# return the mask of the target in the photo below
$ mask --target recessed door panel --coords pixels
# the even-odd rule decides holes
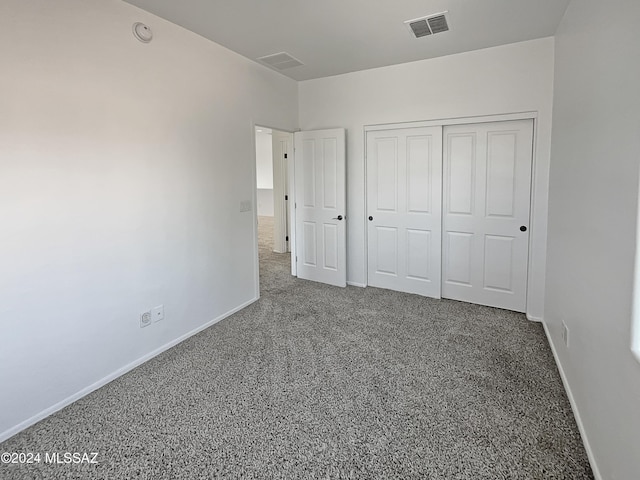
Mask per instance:
[[[367,132],[366,170],[367,174],[367,199],[368,285],[439,298],[440,294],[441,260],[442,164],[442,127],[420,127]]]
[[[513,237],[509,237],[493,235],[486,235],[484,245],[485,251],[484,266],[485,264],[484,281],[484,287],[490,289],[511,293],[513,292],[512,274],[514,270],[513,265],[514,243],[516,239]]]
[[[376,227],[377,259],[377,272],[385,274],[397,275],[398,271],[398,229],[393,227]]]
[[[309,266],[316,266],[317,262],[317,245],[316,228],[316,224],[312,222],[304,222],[303,227],[303,236],[304,252],[303,261],[304,265]]]
[[[334,224],[325,224],[323,227],[324,259],[324,269],[337,270],[338,266],[338,227]]]
[[[303,143],[303,152],[301,160],[302,168],[302,177],[303,187],[301,190],[303,194],[303,203],[305,207],[315,207],[316,203],[316,167],[315,163],[316,145],[315,139],[306,139]]]
[[[412,136],[407,138],[407,203],[409,212],[426,213],[430,212],[431,188],[430,176],[431,150],[430,142],[431,138],[428,136]]]
[[[487,158],[486,216],[505,216],[512,217],[514,213],[516,177],[516,163],[517,153],[516,148],[517,132],[511,132],[497,133],[492,132],[488,133]]]
[[[422,230],[411,229],[407,229],[407,244],[406,248],[407,252],[407,263],[406,268],[408,277],[417,280],[430,281],[430,267],[429,263],[430,259],[431,232]]]
[[[324,155],[323,162],[323,204],[324,208],[335,209],[337,200],[337,188],[338,184],[337,173],[337,143],[335,138],[323,139],[323,151]]]
[[[464,232],[446,232],[446,245],[449,254],[447,260],[445,272],[445,282],[450,283],[455,283],[461,285],[471,285],[471,280],[472,276],[471,271],[472,265],[471,265],[473,238],[473,234]]]
[[[447,195],[447,212],[452,213],[470,215],[473,213],[475,182],[476,158],[476,141],[474,133],[462,133],[458,134],[450,135],[448,139],[449,154],[448,165],[449,175],[447,179],[448,186]]]
[[[376,210],[393,212],[396,211],[397,190],[397,180],[396,176],[398,147],[396,138],[382,138],[376,140],[373,155],[374,160],[373,165],[377,182],[376,189],[378,193],[376,201]]]
[[[444,238],[443,248],[442,297],[524,312],[526,308],[527,275],[533,130],[533,120],[514,121],[450,126],[444,128],[443,172],[444,198],[443,232]]]

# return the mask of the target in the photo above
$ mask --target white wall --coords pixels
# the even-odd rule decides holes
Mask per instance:
[[[553,38],[548,38],[466,53],[303,82],[299,83],[300,127],[304,130],[335,127],[347,127],[347,203],[348,227],[347,234],[348,282],[362,284],[366,283],[364,173],[364,125],[534,111],[538,112],[537,125],[535,187],[531,235],[532,251],[528,314],[532,317],[541,318],[543,310],[548,179],[553,73]]]
[[[640,39],[637,26],[640,21],[640,3],[636,0],[572,0],[557,33],[550,185],[545,324],[575,405],[592,457],[602,479],[639,479],[640,468],[640,365],[630,351],[630,339],[638,195],[638,180],[640,156]],[[561,320],[569,327],[569,348],[565,347],[561,334]]]
[[[269,124],[293,131],[297,125],[297,83],[198,36],[118,0],[3,0],[0,5],[0,226],[0,441],[51,409],[172,342],[256,298],[254,212],[240,212],[240,201],[254,201],[254,124]],[[139,313],[164,303],[165,321],[139,329]],[[144,21],[153,29],[155,40],[145,45],[134,39],[130,30],[134,21]]]
[[[273,157],[272,134],[265,131],[264,129],[260,132],[256,131],[256,165],[257,191],[257,211],[259,216],[274,216],[273,180]]]
[[[274,217],[274,193],[273,189],[257,189],[257,214],[260,216],[267,216]]]
[[[263,131],[261,132],[256,132],[256,166],[257,188],[262,189],[273,189],[273,157],[272,134]]]

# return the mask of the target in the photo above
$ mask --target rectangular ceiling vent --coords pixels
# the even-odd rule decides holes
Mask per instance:
[[[431,35],[432,33],[426,20],[422,19],[409,23],[410,28],[417,39],[424,36]]]
[[[449,12],[444,12],[436,14],[410,20],[404,22],[408,27],[414,36],[418,38],[447,31],[449,30],[448,23],[445,14]]]
[[[303,65],[304,64],[289,54],[285,52],[281,52],[275,54],[259,57],[257,60],[265,64],[275,68],[279,70],[283,70],[285,69]]]
[[[431,30],[433,34],[444,32],[449,30],[446,18],[444,14],[441,14],[436,16],[428,18],[427,21]]]

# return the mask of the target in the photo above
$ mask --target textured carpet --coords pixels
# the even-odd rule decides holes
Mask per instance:
[[[98,452],[98,464],[64,464],[0,465],[0,479],[145,479],[278,478],[481,479],[593,479],[571,411],[541,326],[526,320],[522,314],[446,300],[435,300],[373,288],[335,288],[289,277],[289,256],[271,253],[272,223],[261,217],[260,256],[262,299],[1,444],[0,452]]]

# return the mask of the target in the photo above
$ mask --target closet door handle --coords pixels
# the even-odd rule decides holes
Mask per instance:
[[[373,216],[369,216],[368,219],[369,221],[373,221]]]

